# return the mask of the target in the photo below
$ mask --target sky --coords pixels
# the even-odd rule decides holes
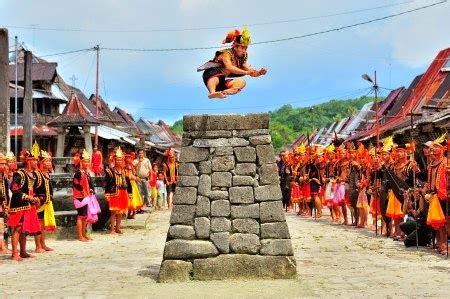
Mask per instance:
[[[394,18],[349,29],[285,42],[249,46],[249,62],[254,68],[267,67],[268,75],[257,78],[248,78],[246,88],[239,94],[223,100],[209,100],[200,73],[196,72],[197,67],[213,57],[215,50],[177,51],[162,52],[100,51],[100,94],[112,108],[118,106],[128,111],[137,119],[141,117],[155,121],[161,119],[171,124],[186,114],[225,113],[247,113],[273,111],[286,103],[301,108],[332,99],[359,97],[367,94],[369,83],[361,79],[361,74],[377,72],[379,85],[385,88],[408,86],[416,75],[423,73],[439,51],[450,46],[450,2]],[[15,36],[38,56],[93,47],[98,44],[105,48],[137,48],[141,49],[206,47],[219,46],[228,31],[248,24],[254,42],[272,40],[316,32],[377,18],[434,3],[440,0],[340,0],[274,0],[167,0],[163,1],[141,0],[79,0],[75,1],[59,0],[0,0],[0,26],[9,28],[11,47]],[[75,85],[89,95],[95,91],[95,51],[47,57],[48,61],[58,62],[58,71],[68,83],[72,83],[71,76],[75,77]],[[42,30],[42,28],[65,29],[78,29],[73,31]],[[393,4],[398,5],[368,10],[366,9]],[[210,29],[191,30],[205,27]],[[384,88],[382,96],[388,92]]]

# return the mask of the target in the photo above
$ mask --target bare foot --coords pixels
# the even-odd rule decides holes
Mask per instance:
[[[28,252],[22,252],[24,253],[20,253],[20,257],[23,258],[33,258],[36,256],[26,253]]]
[[[78,238],[76,239],[82,242],[87,242],[88,240],[86,238],[82,237],[83,238]]]
[[[85,236],[86,239],[90,241],[91,241],[93,240],[94,239],[88,236]]]
[[[47,251],[43,248],[36,248],[34,252],[37,253],[43,253]]]
[[[116,234],[116,231],[110,231],[109,234],[114,235]]]
[[[226,98],[226,95],[222,92],[212,92],[214,93],[210,93],[208,96],[208,98],[212,99],[214,98],[221,99]]]
[[[13,254],[11,257],[12,260],[18,261],[22,261],[23,259],[17,254]]]
[[[123,234],[123,231],[119,230],[121,229],[116,229],[115,233],[116,232],[118,234]]]
[[[48,252],[49,251],[55,251],[53,249],[47,246],[43,246],[43,249]]]
[[[6,249],[1,250],[0,253],[3,254],[10,254],[11,252],[11,250],[9,250],[5,248]]]

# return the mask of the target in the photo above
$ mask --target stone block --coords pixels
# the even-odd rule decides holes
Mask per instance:
[[[269,130],[267,129],[248,129],[246,130],[233,130],[233,136],[238,137],[248,138],[248,137],[260,135],[265,135],[269,134]]]
[[[255,187],[254,189],[255,197],[255,201],[271,201],[280,200],[282,199],[282,195],[281,190],[279,185],[266,185],[264,186]]]
[[[233,137],[232,138],[228,138],[206,139],[197,139],[193,141],[193,145],[194,147],[203,148],[213,148],[226,147],[245,146],[249,145],[249,141],[243,138]]]
[[[210,237],[211,240],[215,246],[216,246],[220,253],[224,253],[226,254],[230,252],[230,233],[228,232],[220,232],[216,233],[212,233]]]
[[[249,204],[254,203],[254,200],[253,187],[247,186],[243,186],[245,187],[233,187],[229,188],[229,198],[231,203],[234,204]]]
[[[261,223],[280,222],[281,222],[285,221],[285,217],[283,208],[282,203],[281,201],[271,201],[267,202],[261,202],[260,205],[260,217]]]
[[[248,205],[232,205],[231,208],[231,218],[235,219],[238,218],[248,218],[259,219],[260,217],[260,208],[259,204],[250,204]]]
[[[185,204],[192,205],[196,203],[197,193],[197,188],[193,187],[178,187],[176,190],[173,201],[174,205],[180,205]]]
[[[253,136],[249,137],[249,140],[250,144],[254,146],[259,145],[271,144],[271,136],[267,134],[268,135],[263,135]]]
[[[275,161],[275,156],[274,152],[273,147],[270,143],[269,145],[258,145],[256,146],[257,160],[259,165],[267,164],[276,162]]]
[[[225,280],[260,279],[293,279],[297,277],[296,264],[294,257],[276,256],[265,256],[241,254],[227,254],[212,258],[200,259],[195,259],[193,263],[193,280]]]
[[[198,171],[194,163],[180,163],[179,168],[179,175],[182,176],[196,176],[198,175]]]
[[[235,165],[234,156],[218,156],[220,157],[215,157],[213,158],[211,163],[212,165],[212,171],[229,171],[233,169],[234,169]]]
[[[173,225],[169,227],[168,236],[173,239],[177,239],[194,240],[195,238],[195,232],[193,227],[192,226],[180,225]]]
[[[214,201],[215,200],[227,200],[228,198],[228,191],[220,190],[215,190],[210,192],[210,199]]]
[[[230,240],[230,248],[232,252],[242,254],[257,254],[259,251],[261,246],[259,236],[254,234],[249,234],[235,233],[231,235]]]
[[[163,256],[165,260],[168,259],[187,259],[204,258],[208,257],[217,256],[219,253],[217,249],[212,242],[203,240],[171,240],[166,243]]]
[[[212,187],[230,187],[232,183],[232,174],[229,172],[213,172],[211,176],[211,183]]]
[[[255,162],[256,160],[256,151],[254,147],[253,147],[247,146],[249,147],[235,147],[234,149],[234,153],[238,162]]]
[[[265,223],[261,224],[261,238],[264,239],[290,239],[290,236],[288,226],[286,222],[277,222],[275,223]]]
[[[209,198],[202,196],[198,196],[197,199],[195,212],[196,216],[209,216],[210,214],[210,202]]]
[[[269,129],[269,121],[270,117],[268,113],[262,114],[231,115],[187,115],[183,117],[183,128],[185,132],[198,131],[225,130],[242,130],[265,129]]]
[[[180,163],[185,162],[187,163],[192,162],[198,162],[207,160],[209,156],[209,150],[204,148],[199,148],[191,146],[186,146],[188,147],[182,147],[181,149],[179,161]]]
[[[231,230],[231,221],[225,217],[212,217],[211,220],[211,232],[230,232]]]
[[[194,227],[196,235],[198,239],[209,239],[210,233],[210,222],[209,218],[205,217],[198,217],[194,219]]]
[[[260,231],[260,226],[258,221],[254,219],[248,218],[244,219],[236,219],[232,220],[232,231],[236,233],[243,233],[254,234],[259,235]]]
[[[293,255],[293,251],[291,241],[290,239],[263,239],[265,240],[261,240],[261,248],[260,253],[261,255],[282,256],[291,256]]]
[[[279,180],[278,167],[274,164],[265,164],[260,166],[258,170],[259,178],[259,185],[279,185]]]
[[[165,283],[186,282],[190,281],[190,279],[193,267],[192,263],[184,261],[178,260],[166,260],[162,262],[158,278],[158,282]]]
[[[215,150],[214,154],[217,156],[228,156],[233,155],[233,147],[229,146],[224,146],[226,147],[219,147],[215,148]]]
[[[190,138],[195,138],[193,139],[202,138],[209,138],[213,139],[218,138],[225,138],[232,137],[232,132],[228,130],[212,130],[208,131],[192,131],[188,133]]]
[[[235,171],[236,175],[250,176],[254,176],[256,173],[256,164],[252,163],[237,163],[236,166]]]
[[[192,226],[194,221],[195,205],[174,205],[171,215],[170,220],[170,224],[181,224],[190,225]]]
[[[211,216],[220,217],[226,217],[230,216],[230,202],[227,200],[216,200],[211,203]]]
[[[199,183],[199,177],[197,176],[188,176],[182,175],[179,180],[178,182],[178,186],[183,187],[197,187]]]
[[[211,178],[209,175],[203,174],[200,177],[199,181],[198,190],[198,194],[204,196],[208,197],[210,195],[211,191]]]
[[[233,176],[232,181],[232,185],[235,186],[253,186],[254,184],[254,180],[252,176],[240,176],[236,175],[238,176]]]
[[[199,163],[199,172],[202,174],[210,174],[211,172],[211,161],[203,161]]]

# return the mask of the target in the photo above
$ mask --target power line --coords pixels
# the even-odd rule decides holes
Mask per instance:
[[[407,10],[402,12],[381,17],[362,22],[352,24],[321,31],[306,34],[302,35],[289,37],[280,39],[262,41],[260,42],[254,42],[253,45],[257,45],[275,43],[282,42],[310,37],[328,33],[335,32],[352,28],[388,19],[396,17],[432,7],[434,6],[443,4],[447,2],[447,0],[442,0],[442,1],[423,6],[413,9]],[[121,48],[105,47],[99,48],[102,50],[112,51],[135,52],[163,52],[186,51],[207,50],[224,48],[224,46],[207,46],[203,47],[196,47],[174,48]],[[90,48],[80,49],[76,50],[61,52],[49,54],[38,56],[41,57],[48,57],[64,55],[78,52],[87,51],[95,51],[95,46]]]
[[[163,32],[174,32],[195,31],[199,31],[223,29],[235,28],[239,27],[248,26],[254,27],[272,25],[298,22],[310,20],[321,19],[364,12],[408,4],[417,1],[415,0],[411,0],[402,2],[379,6],[355,10],[345,11],[337,13],[291,19],[246,24],[221,26],[205,27],[177,28],[155,29],[129,30],[115,30],[109,29],[105,30],[76,28],[67,28],[45,27],[29,26],[7,25],[5,27],[20,29],[46,31],[69,32],[82,32],[105,33],[140,33]]]
[[[392,18],[429,8],[446,3],[448,0],[444,0],[427,5],[397,13],[365,21],[343,26],[330,29],[307,34],[278,39],[255,42],[251,45],[257,45],[275,43],[283,42],[315,36],[333,32],[335,32],[352,28],[372,23]],[[107,48],[109,47],[102,48],[103,50],[116,51],[141,52],[161,52],[184,51],[206,50],[215,49],[219,49],[225,46],[210,46],[208,47],[200,47],[178,48],[113,48]]]
[[[93,51],[96,49],[94,47],[82,49],[68,51],[56,53],[49,54],[43,55],[38,56],[41,58],[46,57],[48,57],[57,56],[69,54],[80,52],[87,51]]]

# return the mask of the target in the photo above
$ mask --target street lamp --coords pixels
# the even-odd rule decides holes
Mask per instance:
[[[379,114],[377,94],[378,92],[377,78],[376,71],[374,71],[374,80],[368,75],[363,73],[362,78],[365,80],[369,82],[373,85],[372,87],[374,91],[375,95],[375,118],[376,138],[375,154],[377,157],[378,153],[379,141]],[[375,218],[376,219],[375,224],[376,234],[378,237],[378,221],[377,208]],[[379,199],[374,199],[377,200]]]

